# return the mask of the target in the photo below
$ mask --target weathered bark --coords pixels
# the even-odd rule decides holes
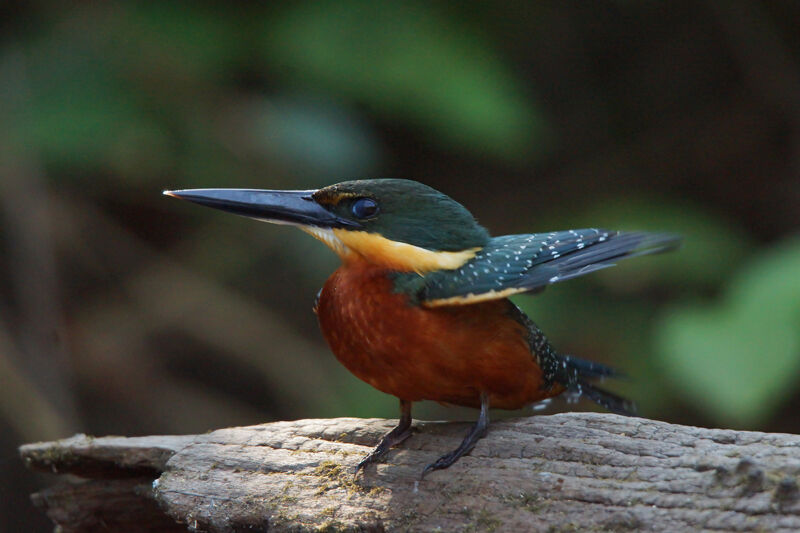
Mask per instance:
[[[389,454],[387,462],[372,467],[355,479],[351,470],[393,421],[352,419],[306,420],[218,430],[208,434],[182,437],[92,438],[80,435],[67,440],[22,446],[21,455],[30,468],[74,476],[34,496],[35,500],[64,531],[91,531],[113,522],[111,530],[160,531],[175,527],[199,531],[318,530],[452,530],[544,531],[651,530],[800,531],[800,436],[697,428],[607,414],[573,413],[496,422],[475,449],[451,468],[418,479],[424,465],[458,445],[467,428],[466,424],[418,423],[415,435]]]

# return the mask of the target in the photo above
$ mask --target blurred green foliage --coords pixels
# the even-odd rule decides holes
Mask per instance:
[[[455,148],[475,150],[503,157],[518,158],[531,153],[530,146],[542,144],[543,119],[523,91],[518,80],[488,44],[488,40],[460,25],[439,7],[431,4],[364,0],[346,0],[339,2],[309,2],[298,8],[289,9],[275,21],[271,20],[262,33],[265,57],[282,76],[295,83],[315,86],[364,104],[396,120],[407,121],[422,128],[433,142],[444,142]]]
[[[99,5],[86,4],[64,14],[47,32],[32,35],[24,42],[25,72],[30,93],[23,112],[14,122],[13,130],[56,166],[84,169],[106,169],[151,182],[183,156],[190,160],[184,174],[197,178],[197,161],[220,159],[215,107],[230,89],[231,75],[260,76],[251,70],[266,66],[294,97],[294,102],[257,91],[240,95],[243,112],[234,126],[253,151],[274,155],[276,148],[295,152],[295,161],[305,154],[322,161],[333,158],[339,165],[323,165],[323,170],[366,170],[375,158],[357,120],[336,107],[335,100],[348,107],[361,103],[387,119],[404,122],[453,149],[475,150],[502,158],[529,157],[531,146],[542,146],[544,121],[511,71],[482,39],[435,7],[412,3],[351,1],[345,2],[314,2],[258,10],[243,4],[231,9],[189,2]],[[211,115],[200,118],[188,101]]]
[[[405,177],[421,180],[458,198],[495,232],[524,232],[583,227],[669,231],[685,236],[680,252],[639,259],[517,300],[562,351],[619,366],[633,377],[617,388],[639,401],[644,415],[693,424],[800,431],[797,406],[800,401],[800,247],[797,240],[800,201],[796,70],[798,5],[789,3],[678,4],[610,2],[585,3],[375,2],[349,0],[278,3],[169,2],[5,3],[0,8],[0,377],[16,385],[0,389],[0,422],[8,449],[21,438],[54,438],[69,430],[97,433],[188,432],[270,419],[313,416],[396,416],[395,401],[360,382],[334,361],[321,339],[310,309],[316,291],[338,260],[309,236],[164,200],[161,188],[215,186],[306,189],[353,177]],[[422,417],[461,417],[469,414],[424,404],[414,411]],[[773,38],[750,41],[749,26]],[[0,516],[14,516],[16,503],[10,499]]]
[[[745,263],[730,281],[724,284],[724,291],[719,300],[712,304],[686,304],[669,309],[658,323],[657,336],[659,363],[678,390],[695,400],[710,415],[733,427],[746,428],[758,424],[765,415],[777,409],[787,394],[795,389],[800,367],[800,243],[796,237]]]

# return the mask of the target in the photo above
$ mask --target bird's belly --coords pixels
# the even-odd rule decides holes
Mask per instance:
[[[381,391],[409,401],[429,400],[478,407],[481,393],[488,394],[491,406],[508,409],[518,408],[556,393],[542,388],[542,372],[531,353],[527,340],[527,330],[509,314],[510,301],[501,300],[469,305],[427,309],[409,304],[406,296],[393,292],[392,282],[383,271],[365,266],[343,266],[330,277],[322,290],[317,310],[322,331],[336,357],[355,375]]]

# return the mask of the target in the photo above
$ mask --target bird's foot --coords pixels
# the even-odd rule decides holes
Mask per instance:
[[[385,435],[371,453],[364,458],[356,467],[354,474],[356,477],[361,470],[370,464],[378,462],[385,456],[392,447],[401,443],[411,436],[412,430],[410,423],[406,425],[401,423]]]
[[[463,456],[471,451],[477,442],[481,438],[486,435],[486,427],[481,428],[477,425],[467,436],[458,448],[447,454],[441,457],[434,462],[426,466],[421,475],[420,479],[424,479],[427,474],[435,470],[445,469],[451,466]]]
[[[487,396],[481,395],[481,411],[478,420],[469,433],[464,439],[457,449],[441,457],[434,462],[426,466],[421,475],[420,479],[423,479],[430,472],[436,470],[445,469],[451,466],[461,457],[471,451],[479,440],[486,435],[489,421],[488,414],[488,410],[489,404]]]
[[[461,452],[459,446],[459,449],[453,451],[441,457],[434,462],[425,467],[421,475],[421,480],[430,472],[435,470],[446,469],[456,462],[459,458],[467,452],[465,451]]]

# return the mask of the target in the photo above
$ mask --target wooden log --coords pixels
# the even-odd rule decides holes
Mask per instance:
[[[352,469],[394,421],[371,419],[303,420],[224,429],[201,435],[175,437],[93,438],[80,435],[61,441],[24,445],[20,452],[28,467],[69,477],[33,498],[64,531],[92,531],[113,521],[113,531],[182,530],[223,532],[238,531],[624,531],[631,530],[670,531],[722,530],[729,531],[800,531],[800,436],[698,428],[608,414],[572,413],[495,422],[473,451],[448,470],[435,472],[420,480],[422,467],[457,446],[469,426],[457,423],[417,423],[415,434],[380,463],[354,478]]]

